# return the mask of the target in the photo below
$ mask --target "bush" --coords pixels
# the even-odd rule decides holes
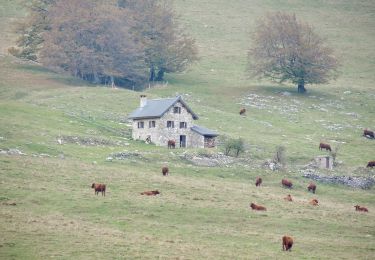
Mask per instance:
[[[285,155],[286,148],[283,146],[278,146],[277,145],[275,154],[274,158],[274,162],[285,166],[286,162],[286,153]]]
[[[238,157],[240,153],[245,151],[245,149],[244,140],[241,138],[236,139],[230,138],[231,139],[227,139],[224,144],[224,154],[228,156],[233,149],[233,151],[235,156]]]

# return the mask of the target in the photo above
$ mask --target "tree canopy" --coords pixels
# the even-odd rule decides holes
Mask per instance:
[[[58,71],[65,71],[74,76],[96,83],[114,83],[125,86],[138,88],[149,81],[162,81],[165,73],[182,72],[197,59],[197,52],[194,40],[185,33],[178,24],[175,12],[169,3],[159,0],[33,0],[31,7],[31,15],[24,25],[23,31],[35,32],[22,35],[19,40],[20,51],[18,56],[40,61],[48,67]]]
[[[252,46],[248,53],[248,62],[247,71],[250,76],[260,78],[268,78],[275,81],[282,82],[290,82],[298,86],[298,92],[303,93],[306,91],[305,84],[319,84],[326,83],[337,76],[338,61],[333,54],[333,49],[327,46],[322,38],[315,33],[312,27],[308,24],[297,20],[295,15],[286,14],[286,13],[277,12],[275,13],[270,13],[258,21],[255,32],[252,39]]]

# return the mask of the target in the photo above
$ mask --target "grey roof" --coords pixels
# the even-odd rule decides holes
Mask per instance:
[[[182,103],[185,108],[190,112],[195,120],[199,118],[198,117],[188,106],[182,99],[180,95],[176,97],[172,98],[157,99],[147,100],[147,102],[145,106],[144,107],[140,107],[133,111],[128,117],[130,119],[154,118],[159,118],[163,116],[169,109],[171,107],[177,103],[178,101]]]
[[[219,135],[220,134],[218,134],[212,130],[199,126],[195,125],[196,126],[191,127],[191,130],[201,135],[206,136],[215,137]]]

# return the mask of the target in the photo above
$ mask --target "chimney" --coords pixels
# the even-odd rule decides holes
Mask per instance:
[[[140,95],[140,106],[142,109],[145,105],[146,107],[147,102],[147,98],[146,95]]]

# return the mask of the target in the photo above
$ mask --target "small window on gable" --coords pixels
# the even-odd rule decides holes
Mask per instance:
[[[167,128],[174,128],[174,121],[167,121]]]
[[[181,107],[177,107],[177,106],[173,108],[174,113],[177,114],[181,114]]]
[[[180,128],[187,128],[187,123],[185,122],[180,122]]]
[[[142,121],[138,122],[138,128],[144,128],[144,123],[145,122]]]
[[[156,121],[149,121],[149,128],[155,128],[156,123],[154,122]]]

